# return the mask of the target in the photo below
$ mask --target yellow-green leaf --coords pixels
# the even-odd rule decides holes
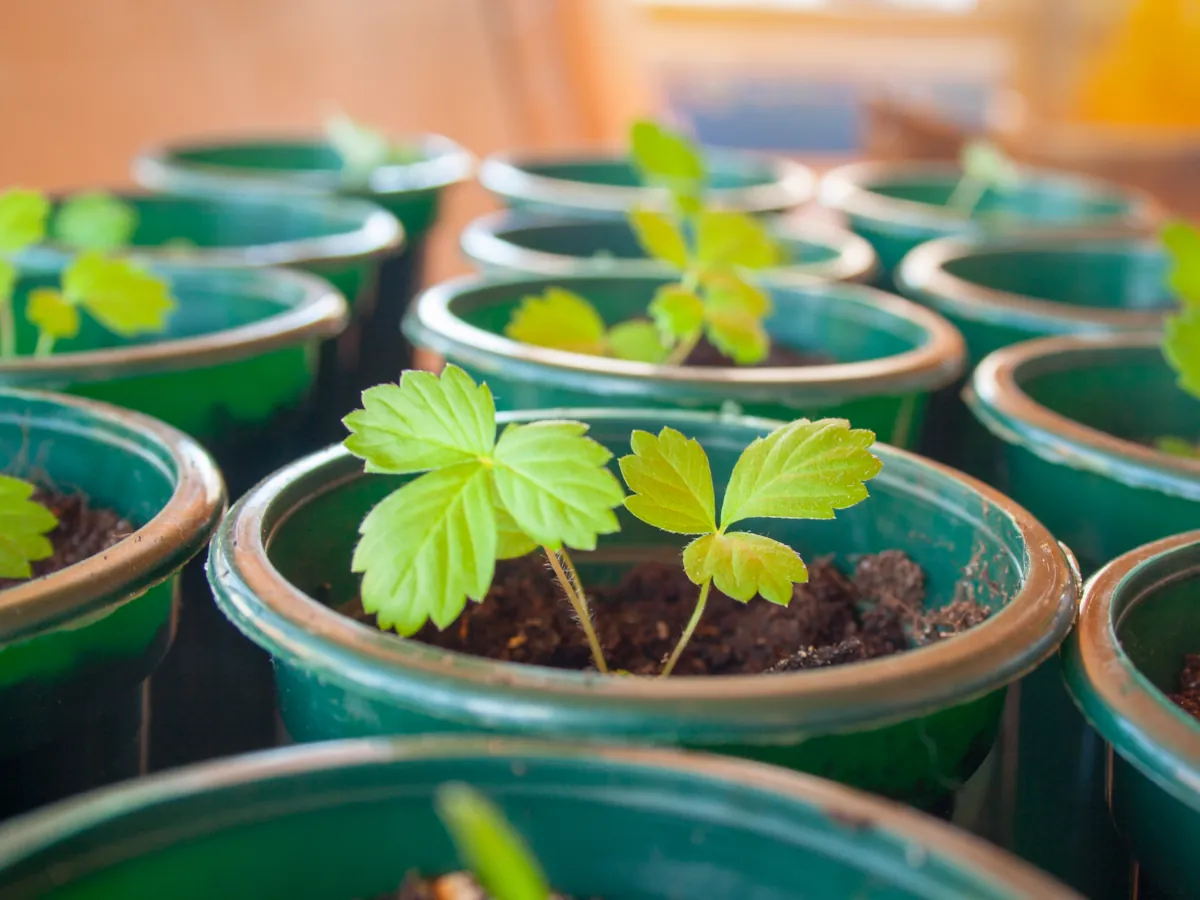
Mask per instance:
[[[74,195],[61,204],[54,217],[53,229],[56,239],[72,247],[105,251],[115,250],[127,245],[134,234],[138,220],[137,213],[133,206],[103,191],[93,191]]]
[[[669,348],[664,345],[660,331],[651,321],[643,319],[632,319],[614,326],[608,333],[609,354],[618,359],[656,364],[662,363],[669,355]]]
[[[17,272],[15,266],[7,259],[0,257],[0,300],[4,300],[11,299],[16,284]]]
[[[664,427],[657,436],[645,431],[635,430],[631,437],[632,454],[621,458],[618,463],[626,483],[633,494],[625,498],[625,506],[636,518],[665,531],[684,534],[701,534],[716,531],[714,491],[708,458],[702,446],[694,439],[687,438],[675,429]]]
[[[703,326],[705,312],[704,303],[699,296],[679,285],[671,284],[658,288],[649,306],[648,311],[656,326],[663,335],[678,339],[690,338]]]
[[[653,121],[643,120],[634,123],[630,133],[631,153],[634,164],[645,180],[653,182],[668,182],[680,187],[697,186],[705,179],[705,167],[699,150],[687,139],[660,126]]]
[[[0,193],[0,253],[11,254],[44,240],[50,205],[44,195],[36,191],[14,188]]]
[[[1004,191],[1011,190],[1020,183],[1020,171],[1013,161],[999,148],[987,141],[977,140],[966,143],[961,153],[960,161],[965,177],[997,190]]]
[[[493,497],[497,526],[497,541],[496,558],[502,560],[520,558],[537,548],[537,544],[521,531],[506,509],[499,503],[498,495]]]
[[[738,365],[753,365],[766,358],[770,346],[769,337],[758,317],[747,313],[736,307],[710,305],[706,310],[705,334],[714,346]]]
[[[31,499],[34,489],[32,484],[10,476],[0,475],[0,577],[13,579],[28,578],[32,575],[31,563],[51,556],[54,548],[45,536],[57,526],[58,520],[45,506]]]
[[[688,260],[688,248],[683,235],[674,221],[665,214],[646,209],[635,209],[630,214],[630,223],[640,244],[647,254],[681,269],[686,267]]]
[[[699,261],[709,267],[738,267],[752,269],[767,268],[778,264],[782,257],[780,248],[760,221],[742,212],[723,210],[705,210],[696,217],[697,239],[696,257]]]
[[[1200,459],[1200,445],[1176,436],[1159,437],[1155,442],[1155,447],[1160,451],[1175,456],[1185,458]]]
[[[66,300],[59,290],[51,288],[36,288],[29,293],[26,309],[26,318],[43,333],[55,339],[67,339],[75,337],[79,332],[80,320],[77,308]]]
[[[1171,266],[1168,276],[1168,287],[1172,293],[1182,304],[1192,306],[1200,305],[1200,232],[1191,223],[1181,220],[1175,220],[1166,224],[1161,231],[1161,239],[1171,261]]]
[[[1200,400],[1200,306],[1187,307],[1182,313],[1167,318],[1164,331],[1163,352],[1168,362],[1177,374],[1179,387]]]
[[[567,290],[551,287],[543,295],[524,298],[503,331],[510,339],[531,345],[591,355],[604,356],[607,350],[606,324],[594,307],[584,298]]]
[[[108,258],[96,251],[85,251],[73,260],[63,273],[63,291],[69,301],[82,307],[107,329],[121,336],[129,337],[144,333],[158,333],[165,327],[167,318],[176,305],[166,282],[127,260]]]
[[[793,549],[773,539],[749,533],[734,532],[706,535],[695,540],[686,547],[683,554],[685,572],[692,582],[701,585],[710,578],[721,592],[738,601],[747,602],[757,594],[775,604],[786,605],[791,601],[793,584],[807,582],[807,567]]]
[[[765,438],[757,438],[743,452],[734,467],[722,505],[721,524],[724,529],[743,519],[761,517],[824,519],[833,518],[835,510],[847,508],[866,498],[868,493],[864,483],[878,473],[883,464],[869,452],[876,436],[868,430],[852,429],[844,419],[825,419],[812,422],[802,419],[776,429]]]
[[[390,152],[390,142],[384,134],[355,121],[345,114],[338,114],[327,119],[325,130],[327,139],[341,159],[344,167],[354,177],[365,177],[373,170],[387,163]]]
[[[709,308],[720,310],[735,310],[740,313],[759,319],[766,317],[772,312],[772,304],[769,293],[759,286],[732,272],[726,271],[707,276],[704,281],[705,306]]]

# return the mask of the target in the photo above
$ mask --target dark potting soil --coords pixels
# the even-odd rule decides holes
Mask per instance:
[[[755,597],[749,604],[739,603],[713,589],[697,630],[674,670],[681,675],[753,674],[815,668],[885,656],[940,640],[983,621],[991,610],[970,599],[958,599],[942,609],[925,610],[925,572],[901,551],[891,550],[863,558],[849,577],[827,557],[809,565],[809,582],[795,586],[792,600],[786,608]],[[439,647],[497,660],[577,670],[591,669],[591,658],[582,631],[543,558],[535,555],[499,564],[488,596],[482,604],[471,603],[451,628],[440,632],[430,623],[414,639]],[[631,569],[617,587],[589,590],[598,635],[610,668],[638,675],[656,674],[677,641],[694,607],[698,592],[679,566],[647,561]],[[341,611],[370,621],[357,603]]]
[[[831,364],[837,362],[833,357],[821,353],[795,350],[772,341],[766,358],[750,367],[758,368],[773,367],[799,367]],[[702,338],[686,359],[684,365],[700,367],[731,367],[735,365],[731,359],[723,354],[706,338]]]
[[[473,878],[464,873],[455,873],[434,878],[424,878],[415,874],[409,874],[398,890],[378,897],[375,900],[490,900],[490,895],[486,894]],[[552,900],[573,900],[569,896],[553,893]]]
[[[1187,654],[1184,659],[1184,663],[1179,675],[1179,691],[1170,695],[1170,699],[1185,711],[1196,719],[1200,720],[1200,654]]]
[[[45,506],[58,518],[59,525],[47,535],[54,549],[52,557],[32,563],[33,578],[48,575],[103,552],[134,531],[135,526],[111,510],[92,507],[87,498],[81,494],[67,494],[39,488],[33,498]],[[0,591],[25,582],[19,579],[0,579]]]

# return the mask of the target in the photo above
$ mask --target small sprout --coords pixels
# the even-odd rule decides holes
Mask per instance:
[[[1021,181],[1021,173],[1016,164],[996,146],[987,141],[977,140],[967,143],[963,148],[960,159],[963,175],[946,203],[947,207],[969,218],[989,190],[1007,194],[1016,189]]]
[[[644,319],[632,319],[609,329],[597,310],[585,298],[564,289],[551,287],[541,296],[525,297],[503,331],[509,338],[526,344],[578,353],[651,363],[661,363],[669,353],[653,323]]]
[[[1164,228],[1161,237],[1172,263],[1168,278],[1168,286],[1180,303],[1180,310],[1167,317],[1164,324],[1162,350],[1165,359],[1176,373],[1179,387],[1196,399],[1200,399],[1200,233],[1188,223],[1178,221],[1167,224]],[[1177,456],[1200,456],[1200,445],[1175,437],[1164,437],[1157,443],[1159,449]]]
[[[495,900],[548,900],[551,895],[549,884],[540,866],[522,837],[506,819],[500,809],[475,789],[460,783],[449,783],[438,788],[435,795],[435,810],[454,842],[461,863],[473,876],[489,897]]]
[[[30,483],[10,476],[0,475],[0,578],[13,579],[29,579],[32,575],[31,563],[48,558],[53,554],[53,548],[46,535],[58,525],[58,520],[46,507],[31,498],[35,489]]]
[[[341,159],[345,176],[352,181],[367,182],[375,169],[392,164],[408,164],[420,161],[422,155],[410,147],[393,144],[383,133],[355,121],[345,114],[340,113],[327,120],[325,129],[327,139]]]
[[[80,250],[93,250],[107,252],[120,249],[128,245],[136,229],[138,220],[137,211],[129,204],[103,191],[94,191],[74,195],[61,204],[54,218],[52,229],[54,237],[62,243]]]

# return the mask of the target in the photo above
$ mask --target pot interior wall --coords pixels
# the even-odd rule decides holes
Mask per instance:
[[[521,168],[528,173],[544,177],[604,186],[623,187],[642,187],[642,179],[629,161],[616,159],[584,159],[559,162],[541,162],[528,165],[522,164]],[[715,189],[731,189],[752,187],[774,183],[776,176],[768,165],[745,162],[733,163],[718,156],[708,160],[710,170],[708,186]]]
[[[1027,182],[1011,192],[988,191],[977,205],[972,217],[982,224],[1004,226],[1008,220],[1033,221],[1041,224],[1064,223],[1100,218],[1117,217],[1128,213],[1131,207],[1128,199],[1118,195],[1092,192],[1072,183],[1047,178]],[[887,198],[944,207],[954,190],[957,182],[940,180],[898,180],[881,180],[865,186],[869,191]]]

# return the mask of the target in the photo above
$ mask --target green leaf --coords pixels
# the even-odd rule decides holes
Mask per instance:
[[[69,301],[81,306],[109,330],[124,337],[161,332],[170,313],[177,306],[165,281],[152,275],[128,260],[108,258],[96,251],[85,251],[73,260],[65,270],[62,281],[64,293]]]
[[[759,319],[769,315],[773,308],[770,296],[766,290],[732,272],[721,272],[707,276],[704,281],[705,304],[707,308],[725,311],[735,311]]]
[[[664,345],[659,329],[651,321],[643,319],[632,319],[614,326],[608,333],[608,344],[611,355],[618,359],[656,364],[663,363],[669,354],[669,348]]]
[[[500,505],[498,495],[494,494],[493,499],[497,525],[497,542],[496,557],[501,560],[521,558],[537,548],[537,544],[521,531],[507,510]]]
[[[612,508],[622,503],[624,494],[619,482],[605,466],[611,455],[602,445],[585,436],[587,425],[571,421],[543,421],[524,425],[509,425],[501,435],[493,455],[495,484],[501,500],[521,531],[538,544],[557,550],[563,545],[584,550],[594,549],[598,535],[616,532],[620,529]]]
[[[1184,312],[1167,318],[1165,324],[1163,344],[1163,352],[1168,362],[1177,373],[1179,386],[1194,397],[1200,400],[1200,306],[1186,308]]]
[[[1181,220],[1174,220],[1166,224],[1161,231],[1161,240],[1167,251],[1172,263],[1167,280],[1169,291],[1185,305],[1200,305],[1200,232],[1188,222]]]
[[[657,327],[662,334],[679,339],[689,338],[697,332],[703,325],[705,313],[704,303],[699,296],[679,285],[671,284],[658,288],[649,306],[648,311]]]
[[[664,427],[657,436],[645,431],[635,430],[630,438],[633,454],[619,459],[620,471],[633,494],[625,498],[624,504],[631,514],[648,524],[668,532],[686,534],[703,534],[716,531],[714,491],[709,461],[703,447],[694,439],[687,438],[675,429]]]
[[[807,582],[807,568],[797,553],[791,548],[773,539],[749,533],[735,532],[706,535],[695,540],[686,547],[683,554],[685,572],[692,582],[701,585],[710,578],[721,592],[740,602],[747,602],[757,594],[776,604],[787,605],[792,597],[792,584]]]
[[[327,120],[325,130],[327,139],[341,159],[345,169],[357,174],[368,174],[373,170],[387,163],[390,151],[390,143],[386,136],[380,132],[356,122],[347,115],[339,113]]]
[[[689,185],[697,188],[705,177],[705,166],[698,148],[683,136],[663,128],[653,121],[644,120],[633,123],[630,134],[631,154],[635,165],[644,180],[652,182],[669,182],[681,187]]]
[[[765,359],[769,351],[769,338],[759,318],[734,307],[717,307],[706,310],[705,333],[709,340],[723,354],[739,365],[753,365]]]
[[[54,218],[53,229],[55,238],[63,243],[81,249],[108,251],[118,249],[128,245],[137,225],[137,213],[133,206],[105,192],[97,191],[76,194],[61,204]]]
[[[541,297],[533,296],[524,298],[504,329],[505,336],[527,344],[578,353],[601,356],[606,355],[607,347],[605,322],[593,306],[584,298],[567,290],[551,287]]]
[[[363,393],[364,408],[348,415],[343,421],[352,434],[343,443],[350,452],[365,461],[365,472],[407,474],[479,459],[490,455],[494,446],[496,429],[494,401],[486,384],[476,385],[461,368],[449,363],[439,376],[424,371],[404,371],[399,384],[379,385]]]
[[[13,188],[0,194],[0,253],[12,254],[44,239],[50,206],[44,195],[36,191]]]
[[[1200,446],[1177,436],[1159,437],[1155,442],[1155,447],[1160,451],[1177,457],[1200,459]]]
[[[680,269],[685,269],[688,261],[688,248],[684,237],[674,221],[666,215],[648,209],[634,209],[628,217],[641,247],[651,256],[666,262]]]
[[[11,299],[15,287],[17,276],[17,272],[15,266],[7,259],[0,257],[0,300],[6,300]]]
[[[765,438],[756,438],[739,457],[731,476],[722,505],[721,524],[724,529],[740,520],[758,517],[824,519],[833,518],[835,510],[852,506],[869,496],[864,482],[875,476],[883,464],[869,452],[876,436],[868,430],[852,429],[844,419],[824,419],[812,422],[801,419],[775,430]]]
[[[1013,190],[1020,182],[1021,178],[1019,169],[1011,159],[999,148],[987,141],[978,140],[966,143],[961,153],[960,161],[965,177],[1000,191]]]
[[[26,309],[26,318],[43,333],[57,339],[73,338],[79,333],[80,319],[77,308],[66,300],[60,291],[52,288],[36,288],[29,293]]]
[[[767,268],[778,264],[782,257],[780,249],[763,224],[745,213],[722,210],[704,210],[697,217],[697,260],[710,267],[738,267],[752,269]]]
[[[548,881],[524,840],[506,820],[501,811],[482,795],[464,784],[451,783],[439,787],[435,795],[435,806],[439,817],[449,832],[456,846],[460,860],[492,900],[548,900],[550,893]]]
[[[54,548],[45,536],[58,525],[58,520],[45,506],[31,499],[34,489],[28,482],[9,476],[0,475],[0,578],[31,578],[32,569],[29,563],[51,557]]]
[[[360,525],[361,537],[352,557],[352,572],[362,573],[361,597],[364,610],[376,614],[380,628],[393,628],[403,636],[413,635],[429,620],[444,630],[461,614],[467,598],[482,600],[491,584],[496,559],[498,530],[492,498],[489,467],[476,460],[429,472],[396,490],[373,508]]]

